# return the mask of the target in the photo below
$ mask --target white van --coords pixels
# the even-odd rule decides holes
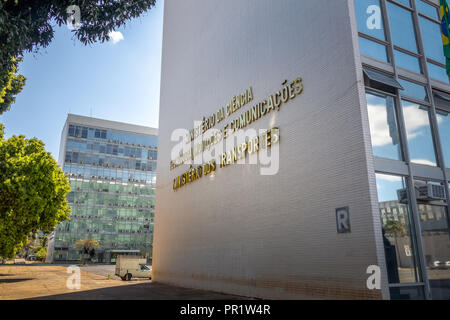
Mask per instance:
[[[122,255],[118,256],[116,262],[115,275],[120,277],[123,281],[129,281],[133,278],[146,278],[151,279],[152,275],[151,276],[151,271],[152,271],[150,267],[146,265],[146,259],[140,256],[130,256]]]

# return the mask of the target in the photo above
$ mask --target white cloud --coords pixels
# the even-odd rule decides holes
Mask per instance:
[[[113,42],[113,44],[115,44],[122,40],[124,40],[123,34],[119,31],[110,31],[108,35],[111,39]]]
[[[391,182],[400,182],[402,181],[402,177],[390,175],[381,174],[377,174],[376,176],[378,180],[379,179]]]
[[[427,113],[427,111],[420,109],[418,105],[411,104],[411,105],[405,107],[403,110],[406,123],[406,127],[407,133],[409,140],[411,140],[419,136],[426,135],[426,131],[429,127],[429,119]]]
[[[382,104],[371,103],[368,100],[368,109],[372,141],[372,145],[375,147],[380,147],[394,143],[390,135],[386,105]],[[410,104],[403,108],[404,115],[406,122],[406,127],[408,139],[412,140],[420,136],[426,135],[429,127],[429,120],[427,115],[427,111],[420,109],[418,105]]]
[[[422,159],[412,159],[411,162],[424,165],[432,166],[436,166],[436,163],[433,162],[428,160]]]
[[[389,126],[387,122],[387,117],[386,106],[382,105],[369,104],[368,112],[369,112],[370,125],[372,141],[373,146],[378,147],[387,145],[392,144],[392,138],[389,133]]]

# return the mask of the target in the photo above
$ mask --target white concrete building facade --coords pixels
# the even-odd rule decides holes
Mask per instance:
[[[450,252],[448,216],[449,139],[449,87],[440,57],[433,57],[438,20],[438,1],[336,0],[231,0],[187,1],[167,0],[165,4],[160,117],[153,266],[154,281],[253,297],[282,299],[448,299]],[[260,139],[248,138],[238,143],[234,154],[230,145],[214,154],[215,166],[194,147],[199,143],[216,146],[235,141],[235,128],[256,132]],[[179,156],[179,146],[194,148],[195,164]],[[194,130],[194,143],[181,142],[181,133],[199,126],[200,137]],[[386,211],[388,201],[395,201],[392,211]],[[407,46],[413,33],[415,49]],[[421,139],[429,134],[431,146]],[[267,147],[267,129],[272,143]],[[432,30],[433,41],[429,41],[428,30]],[[398,31],[398,24],[410,31]]]

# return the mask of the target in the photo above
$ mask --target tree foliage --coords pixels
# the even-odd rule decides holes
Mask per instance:
[[[99,247],[99,243],[95,240],[91,238],[88,239],[80,240],[75,243],[75,247],[81,248],[83,252],[83,253],[88,254],[91,250]]]
[[[81,249],[81,260],[83,264],[86,264],[87,262],[92,260],[92,259],[95,255],[95,248],[99,248],[99,242],[91,238],[87,238],[89,239],[80,240],[75,243],[75,247],[77,247]]]
[[[15,102],[15,96],[22,91],[26,81],[26,78],[22,75],[18,74],[18,63],[23,59],[19,58],[12,57],[9,64],[4,69],[0,69],[0,115],[4,112],[8,110],[11,105]]]
[[[3,139],[3,125],[0,124],[0,256],[7,258],[13,257],[18,250],[28,243],[28,237],[40,230],[45,234],[51,233],[57,224],[68,219],[71,211],[65,196],[70,192],[70,186],[68,180],[51,155],[45,151],[43,142],[35,138],[27,139],[23,136],[14,136],[6,140]]]
[[[35,52],[40,48],[45,48],[50,44],[54,36],[54,27],[65,24],[68,17],[67,8],[72,5],[77,5],[80,9],[80,29],[73,30],[75,37],[85,44],[108,41],[110,38],[109,33],[122,26],[129,20],[139,16],[155,5],[155,0],[0,0],[0,70],[11,70],[13,64],[12,60],[16,57],[22,57],[25,52]],[[4,88],[0,74],[0,92]],[[13,104],[13,100],[8,100]]]
[[[402,223],[400,221],[396,220],[391,220],[387,221],[384,227],[387,233],[393,235],[393,236],[402,235],[406,233],[406,229]]]
[[[35,254],[36,258],[37,259],[41,261],[45,261],[47,254],[47,248],[45,247],[40,246],[36,252]]]

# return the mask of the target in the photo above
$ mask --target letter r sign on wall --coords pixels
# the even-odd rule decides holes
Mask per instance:
[[[351,231],[350,224],[349,207],[344,207],[342,208],[337,208],[336,211],[337,233],[350,233]]]

